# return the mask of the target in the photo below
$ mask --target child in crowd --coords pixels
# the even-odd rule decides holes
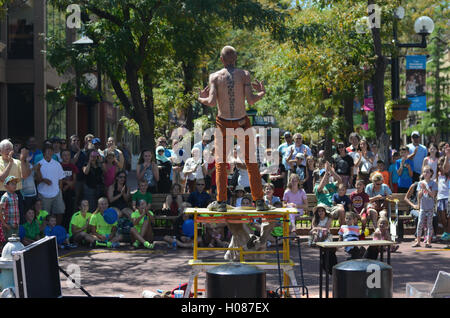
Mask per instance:
[[[14,176],[9,176],[4,180],[4,185],[6,192],[2,196],[0,200],[0,220],[2,224],[3,228],[3,232],[4,240],[8,240],[9,237],[13,234],[18,234],[20,221],[18,195],[15,193],[18,180],[18,178]]]
[[[42,234],[45,228],[48,224],[47,218],[49,214],[47,211],[42,209],[42,202],[40,198],[38,197],[34,200],[33,208],[35,212],[36,218],[39,224],[41,233]]]
[[[369,196],[365,191],[365,185],[363,179],[356,180],[356,190],[350,194],[351,205],[354,212],[358,215],[361,220],[362,226],[361,232],[362,234],[361,239],[364,239],[364,235],[367,222],[368,212],[367,207],[370,200]]]
[[[75,248],[78,246],[75,244],[70,244],[69,239],[67,232],[63,226],[57,225],[57,219],[56,215],[49,215],[48,218],[48,225],[45,227],[44,231],[44,235],[47,236],[55,236],[57,241],[58,246],[62,249],[68,249]]]
[[[438,183],[437,206],[437,211],[440,222],[444,226],[444,231],[441,237],[441,240],[446,241],[450,241],[450,209],[448,204],[449,198],[450,171],[445,172],[444,166],[446,161],[449,162],[450,158],[445,157],[441,157],[438,162]]]
[[[284,205],[289,208],[295,208],[298,213],[289,215],[290,221],[290,232],[295,234],[296,230],[296,221],[299,217],[303,215],[305,209],[307,209],[308,205],[307,197],[305,191],[301,188],[301,184],[300,179],[297,174],[291,174],[283,198]]]
[[[149,206],[152,202],[152,195],[148,190],[148,183],[145,179],[141,179],[138,184],[138,188],[136,192],[132,194],[132,207],[133,211],[137,211],[137,205],[136,207],[137,202],[141,200],[145,200]]]
[[[331,242],[334,240],[330,231],[331,224],[333,219],[328,211],[328,207],[323,204],[318,204],[313,211],[312,228],[309,234],[310,234],[308,241],[309,246],[314,246],[316,242],[330,241]]]
[[[35,217],[35,213],[33,209],[28,209],[25,215],[26,222],[20,226],[23,230],[23,232],[21,236],[22,243],[26,246],[35,242],[41,238],[40,233],[39,223],[37,221]]]
[[[145,248],[150,249],[154,249],[153,236],[153,230],[152,226],[155,222],[154,216],[153,212],[148,209],[147,201],[141,199],[138,203],[138,210],[132,213],[131,217],[134,227],[130,229],[131,238],[134,241],[133,246],[138,249],[141,243]]]
[[[235,201],[234,206],[236,207],[240,207],[241,205],[242,198],[243,198],[245,194],[245,190],[243,186],[239,185],[235,187]]]
[[[419,220],[417,228],[417,233],[416,243],[412,247],[420,247],[421,236],[425,226],[427,227],[427,234],[425,248],[432,248],[431,243],[433,231],[433,223],[432,225],[435,201],[437,194],[438,188],[436,183],[431,179],[433,172],[430,166],[426,165],[422,171],[424,180],[420,181],[417,188],[418,194],[417,196],[419,201]]]
[[[325,168],[325,166],[326,160],[323,158],[319,158],[317,162],[317,168],[314,170],[313,175],[313,187],[320,182],[321,178],[320,177],[320,171]]]
[[[347,189],[346,185],[345,185],[341,183],[338,188],[338,192],[334,194],[332,199],[334,205],[338,205],[339,204],[343,206],[345,211],[348,212],[352,210],[351,208],[352,202],[348,196],[346,194]]]
[[[73,215],[70,222],[69,227],[69,236],[72,241],[78,244],[88,243],[90,247],[95,246],[95,238],[87,232],[89,227],[89,223],[92,213],[88,212],[89,208],[89,201],[85,199],[80,202],[80,210]]]
[[[276,237],[283,237],[283,227],[282,220],[281,218],[276,221],[274,226],[270,234],[267,238],[267,243],[268,247],[273,244],[276,243]],[[275,202],[273,206],[275,207],[273,208],[282,208],[282,203],[281,201],[279,202]],[[278,244],[282,244],[283,240],[278,240]]]
[[[276,202],[281,202],[280,198],[278,196],[274,196],[274,188],[273,184],[269,183],[268,182],[265,186],[264,184],[264,199],[267,205],[274,206]]]
[[[295,157],[295,160],[290,160],[289,163],[290,167],[291,167],[289,175],[293,173],[298,175],[301,183],[305,183],[309,177],[307,168],[305,165],[306,161],[305,160],[305,154],[303,153],[297,153]]]
[[[398,178],[399,178],[396,167],[396,162],[400,157],[400,155],[398,151],[394,152],[392,159],[393,159],[391,164],[389,167],[388,171],[389,173],[390,187],[393,193],[398,193]]]
[[[347,212],[345,215],[345,224],[341,226],[339,232],[338,231],[339,236],[339,240],[347,242],[352,241],[358,241],[359,239],[360,229],[358,225],[354,225],[357,221],[356,213],[352,212]],[[344,248],[346,252],[350,255],[350,259],[355,259],[360,258],[364,255],[365,251],[364,247],[349,246]]]
[[[373,173],[379,172],[383,177],[383,183],[387,185],[392,191],[390,179],[390,174],[386,169],[385,171],[385,166],[384,161],[378,159],[377,164],[375,171]]]
[[[389,229],[389,220],[385,217],[381,217],[378,221],[376,230],[374,232],[373,236],[373,240],[383,240],[390,241],[392,240]],[[369,259],[373,259],[375,260],[377,259],[379,254],[384,250],[384,246],[370,246],[367,250],[365,257]],[[395,252],[399,249],[399,245],[394,245],[392,246],[391,247],[391,252]]]

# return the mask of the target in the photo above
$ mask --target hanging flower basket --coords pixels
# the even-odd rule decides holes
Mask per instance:
[[[411,106],[411,101],[408,99],[398,99],[400,100],[396,100],[392,101],[392,116],[394,120],[398,121],[406,119],[408,115],[410,104]]]

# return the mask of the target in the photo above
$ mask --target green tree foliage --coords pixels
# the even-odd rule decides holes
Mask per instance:
[[[73,67],[80,75],[87,66],[98,64],[110,81],[117,99],[128,114],[138,124],[141,138],[141,147],[154,149],[155,121],[155,102],[165,98],[155,99],[156,90],[160,89],[159,94],[170,88],[162,83],[166,78],[160,76],[162,70],[172,67],[181,67],[183,74],[183,97],[192,100],[194,84],[197,74],[200,57],[213,46],[215,39],[220,35],[219,22],[228,23],[237,28],[246,28],[253,29],[257,27],[274,34],[279,33],[283,15],[273,7],[250,0],[230,1],[218,0],[99,0],[93,1],[81,0],[77,2],[88,17],[93,14],[98,18],[85,22],[85,32],[95,43],[89,51],[82,51],[48,38],[48,60],[59,72],[64,73]],[[48,0],[62,11],[72,2],[64,0]]]

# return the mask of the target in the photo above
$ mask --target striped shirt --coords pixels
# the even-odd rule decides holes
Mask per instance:
[[[0,201],[1,206],[2,204],[4,218],[6,223],[9,225],[19,224],[19,208],[18,197],[16,193],[13,193],[5,192],[1,198]]]
[[[359,240],[360,230],[359,226],[355,225],[350,226],[346,225],[342,225],[339,230],[338,234],[343,237],[343,241],[357,241]],[[347,252],[353,248],[353,247],[348,246],[350,247],[345,247],[345,251]]]

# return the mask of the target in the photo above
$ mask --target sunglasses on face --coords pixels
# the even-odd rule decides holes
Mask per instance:
[[[118,176],[119,179],[125,179],[127,177],[125,176]]]
[[[205,186],[205,184],[197,184],[197,186]]]

